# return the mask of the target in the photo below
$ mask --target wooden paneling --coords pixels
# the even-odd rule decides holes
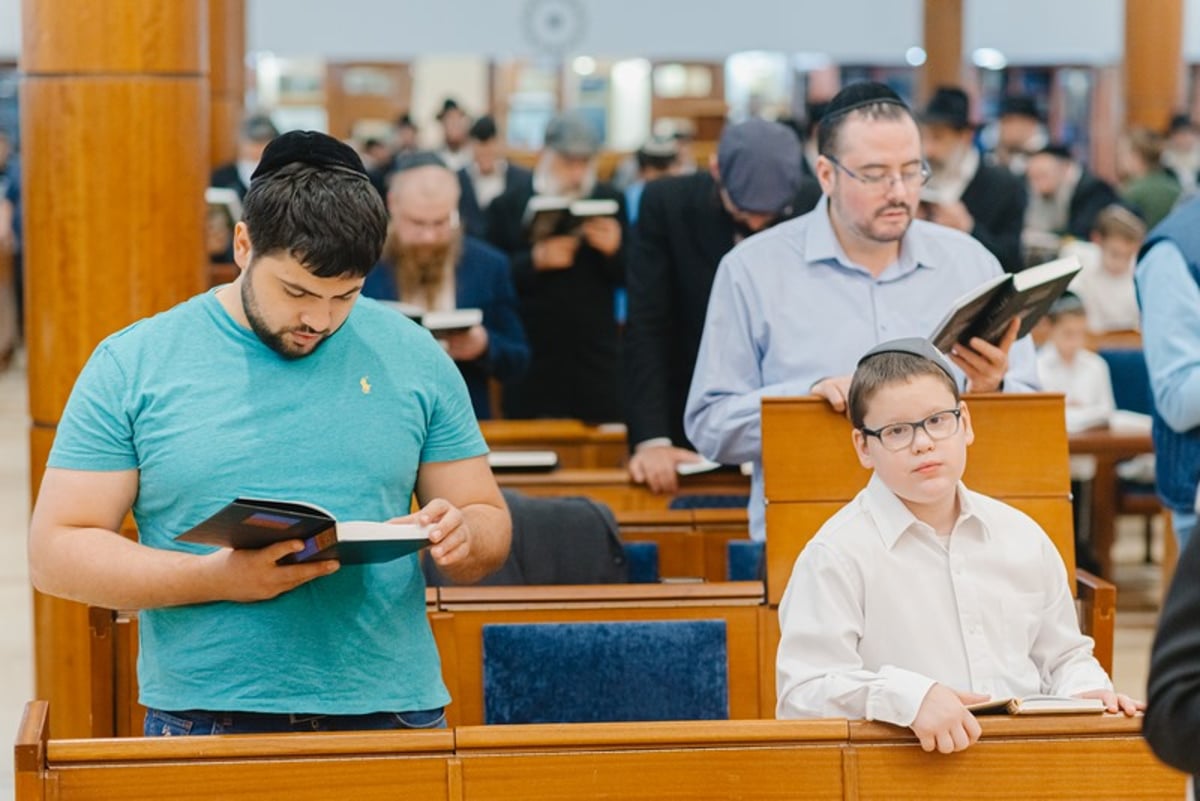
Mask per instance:
[[[923,47],[926,53],[926,61],[919,71],[919,105],[924,106],[939,86],[961,86],[963,66],[963,0],[923,0]]]
[[[23,72],[40,74],[188,73],[198,75],[208,70],[208,55],[205,45],[208,3],[203,0],[122,0],[116,3],[82,3],[71,0],[23,0],[21,11],[22,26],[21,65]],[[139,120],[125,120],[137,131]],[[29,140],[23,137],[27,149]]]
[[[96,344],[107,335],[139,319],[164,310],[205,288],[203,191],[208,179],[207,93],[201,78],[48,78],[29,76],[23,81],[21,98],[26,227],[25,260],[29,299],[28,332],[30,414],[37,423],[57,424],[74,380]]]
[[[246,0],[208,0],[208,22],[210,114],[210,132],[209,165],[213,167],[234,161],[237,156],[237,137],[245,98],[245,80]]]
[[[1165,130],[1176,104],[1183,67],[1182,54],[1184,23],[1184,0],[1156,0],[1149,2],[1126,1],[1124,5],[1125,104],[1127,125],[1140,125],[1159,131]]]
[[[610,468],[606,469],[561,469],[546,473],[497,473],[497,480],[501,487],[516,489],[531,495],[549,497],[580,495],[608,504],[614,512],[660,510],[667,510],[673,498],[686,495],[702,495],[717,494],[749,495],[749,478],[736,472],[722,471],[680,477],[678,492],[674,495],[653,493],[644,485],[633,483],[625,469]]]

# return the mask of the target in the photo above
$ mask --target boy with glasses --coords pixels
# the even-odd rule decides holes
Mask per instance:
[[[1137,713],[1144,705],[1116,692],[1092,652],[1093,641],[1080,633],[1065,568],[1054,545],[1033,520],[1005,504],[966,489],[961,482],[973,434],[970,415],[949,365],[927,340],[912,337],[878,345],[860,360],[848,393],[854,447],[862,465],[875,471],[865,489],[825,524],[799,556],[780,607],[781,640],[777,657],[778,718],[843,717],[878,720],[912,728],[925,751],[962,751],[979,738],[980,727],[966,705],[996,698],[1049,694],[1101,699],[1109,712]]]
[[[847,85],[831,102],[819,126],[817,176],[825,196],[811,213],[779,224],[740,243],[724,257],[714,282],[685,411],[684,430],[700,455],[723,464],[755,463],[749,511],[751,536],[765,539],[765,517],[761,475],[760,401],[762,397],[819,394],[842,411],[855,358],[877,344],[900,336],[929,336],[955,300],[1003,271],[996,258],[968,234],[914,218],[928,169],[922,158],[920,133],[911,111],[893,91],[879,83]],[[959,387],[971,392],[1028,391],[1038,386],[1034,351],[1029,340],[1016,341],[1016,320],[998,346],[979,339],[955,347],[951,355]]]

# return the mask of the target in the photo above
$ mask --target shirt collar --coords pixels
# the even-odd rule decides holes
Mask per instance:
[[[807,263],[834,263],[851,270],[867,273],[865,269],[855,263],[849,258],[838,240],[829,217],[829,198],[823,195],[814,209],[806,218],[810,221],[805,234],[804,258]],[[925,237],[914,235],[914,231],[927,224],[923,221],[913,221],[901,241],[899,259],[880,276],[881,280],[891,280],[907,274],[919,268],[936,268],[936,257],[932,257],[932,249],[925,245]]]
[[[862,494],[866,509],[876,526],[885,549],[890,550],[894,547],[902,535],[919,525],[923,525],[874,472]],[[960,507],[960,514],[954,526],[954,531],[959,531],[966,520],[973,519],[978,522],[980,530],[986,539],[989,535],[987,525],[979,514],[964,485],[960,480],[957,490]]]

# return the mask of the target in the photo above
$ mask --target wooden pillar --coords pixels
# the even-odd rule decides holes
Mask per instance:
[[[1125,0],[1124,80],[1125,121],[1128,126],[1143,126],[1160,131],[1165,130],[1176,103],[1182,74],[1183,0]]]
[[[245,0],[208,0],[208,22],[210,79],[210,166],[214,167],[236,161],[238,129],[244,113],[245,81],[245,43],[246,15]]]
[[[203,235],[208,164],[207,8],[205,0],[123,0],[119,3],[97,3],[86,0],[23,0],[20,105],[24,179],[25,252],[28,296],[27,331],[32,483],[35,495],[60,416],[77,374],[100,339],[140,318],[162,311],[203,289],[205,264]],[[90,736],[91,674],[87,611],[82,605],[34,594],[37,697],[51,701],[52,727],[58,737]]]
[[[924,0],[923,27],[923,47],[926,53],[926,61],[920,69],[918,96],[915,100],[918,106],[924,106],[939,85],[960,86],[962,82],[963,44],[963,0]]]

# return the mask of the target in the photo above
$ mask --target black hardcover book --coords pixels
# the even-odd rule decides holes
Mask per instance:
[[[243,549],[259,549],[280,541],[296,539],[305,542],[305,549],[280,559],[280,564],[336,559],[345,564],[358,564],[388,562],[417,551],[429,544],[427,527],[408,524],[392,524],[361,521],[339,522],[327,511],[313,504],[260,499],[238,498],[196,526],[176,537],[180,541]]]
[[[972,337],[979,337],[993,344],[998,344],[1013,317],[1021,317],[1021,323],[1018,338],[1026,335],[1064,292],[1081,267],[1076,257],[1068,257],[1030,268],[1018,273],[998,276],[959,298],[936,328],[930,339],[938,349],[948,353],[956,343],[967,344]]]

